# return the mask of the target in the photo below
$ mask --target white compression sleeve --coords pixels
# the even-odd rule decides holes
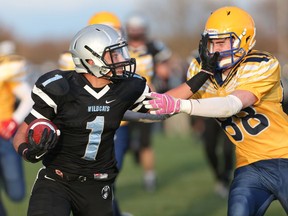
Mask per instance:
[[[218,118],[225,117],[229,117],[237,113],[242,109],[243,105],[240,99],[237,97],[233,95],[229,95],[225,97],[217,97],[204,99],[194,100],[196,99],[185,100],[181,100],[181,109],[180,107],[181,112],[184,112],[190,115],[208,117],[213,117]]]

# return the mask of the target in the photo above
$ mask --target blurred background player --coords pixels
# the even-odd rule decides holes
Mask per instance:
[[[123,32],[121,22],[120,20],[114,13],[106,11],[101,11],[103,12],[99,12],[95,13],[90,19],[89,18],[88,25],[98,24],[101,23],[112,27],[116,30],[117,30],[119,34],[123,36]]]
[[[287,114],[288,114],[288,63],[284,64],[282,71],[281,77],[281,81],[283,88],[284,93],[283,94],[284,96],[282,104],[284,112]]]
[[[124,157],[129,147],[129,136],[128,125],[127,127],[128,121],[121,121],[121,125],[116,131],[114,140],[115,150],[115,157],[117,162],[117,166],[119,173],[122,168]],[[110,26],[117,30],[120,35],[124,35],[120,20],[114,13],[106,11],[102,11],[94,14],[88,21],[88,25],[99,24],[105,24]],[[64,70],[74,70],[74,63],[71,54],[68,52],[63,52],[60,56],[58,61],[59,65],[59,69]],[[127,216],[132,215],[126,212],[121,213],[116,196],[114,196],[113,205],[114,216]],[[115,190],[117,188],[114,188],[114,192]]]
[[[26,80],[27,64],[23,57],[15,54],[16,46],[12,41],[5,40],[0,43],[0,114],[0,177],[1,185],[3,186],[7,196],[13,201],[18,202],[22,200],[25,196],[25,181],[23,169],[22,159],[13,148],[12,141],[15,132],[19,124],[23,121],[25,116],[29,113],[33,103],[30,97],[31,88]],[[2,202],[0,204],[0,215],[5,216],[6,212]]]
[[[148,85],[154,90],[158,92],[163,92],[169,89],[168,85],[170,74],[168,62],[172,53],[161,41],[151,40],[148,37],[148,21],[142,14],[136,13],[129,16],[125,24],[125,32],[127,36],[128,45],[128,49],[131,57],[135,58],[137,63],[136,73],[146,78]],[[143,181],[145,190],[152,192],[156,189],[155,157],[152,145],[152,131],[157,123],[149,124],[138,122],[132,122],[128,124],[131,139],[130,144],[131,149],[135,155],[136,160],[142,167],[144,171],[144,177]]]
[[[212,171],[215,181],[215,185],[214,190],[216,194],[223,198],[227,198],[229,190],[229,185],[231,181],[232,173],[234,169],[234,148],[233,144],[225,134],[222,129],[219,125],[214,119],[210,118],[203,118],[204,124],[204,130],[201,137],[204,144],[204,148],[207,159]]]
[[[69,70],[73,70],[75,67],[72,57],[71,53],[67,51],[64,51],[64,52],[60,54],[58,61],[58,63],[59,69],[64,71]]]

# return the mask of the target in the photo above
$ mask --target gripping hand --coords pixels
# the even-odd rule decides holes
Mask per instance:
[[[199,47],[199,55],[202,63],[201,70],[202,71],[212,75],[215,73],[217,65],[219,60],[220,54],[219,52],[215,52],[213,55],[213,56],[207,54],[207,48],[209,37],[208,33],[204,35],[202,35],[202,39],[200,40]]]
[[[144,104],[146,109],[149,109],[151,114],[172,114],[170,115],[181,112],[180,111],[180,107],[181,103],[180,104],[180,99],[176,99],[169,95],[165,94],[161,94],[153,92],[146,94],[146,98],[150,100],[147,100],[143,101],[143,105]]]
[[[10,119],[9,120],[1,121],[0,124],[0,136],[5,139],[7,140],[11,138],[15,133],[18,126],[18,124],[14,121],[16,120]]]
[[[50,149],[54,148],[57,142],[57,137],[56,133],[51,130],[49,133],[47,128],[45,128],[42,135],[39,143],[37,143],[34,141],[33,134],[34,131],[31,129],[29,130],[28,135],[28,139],[27,148],[23,153],[24,157],[29,161],[33,163],[37,162],[42,159],[42,158]]]

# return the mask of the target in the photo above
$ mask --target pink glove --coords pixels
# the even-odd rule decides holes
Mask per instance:
[[[167,94],[161,94],[153,92],[146,94],[146,98],[151,99],[149,100],[143,101],[143,105],[144,104],[146,109],[150,109],[150,113],[153,114],[170,114],[179,113],[180,111],[180,99],[176,99],[171,96]]]
[[[11,119],[3,121],[0,122],[0,136],[3,138],[8,140],[9,139],[13,136],[16,131],[16,130],[18,126],[18,125],[15,120]]]

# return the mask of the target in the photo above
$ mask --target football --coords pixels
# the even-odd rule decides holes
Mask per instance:
[[[42,134],[45,128],[47,128],[49,133],[50,130],[53,130],[59,138],[60,132],[60,131],[54,123],[49,120],[45,119],[35,119],[29,124],[26,133],[26,142],[28,142],[28,133],[31,128],[33,131],[33,138],[35,142],[35,143],[39,144],[40,140],[42,136]]]

